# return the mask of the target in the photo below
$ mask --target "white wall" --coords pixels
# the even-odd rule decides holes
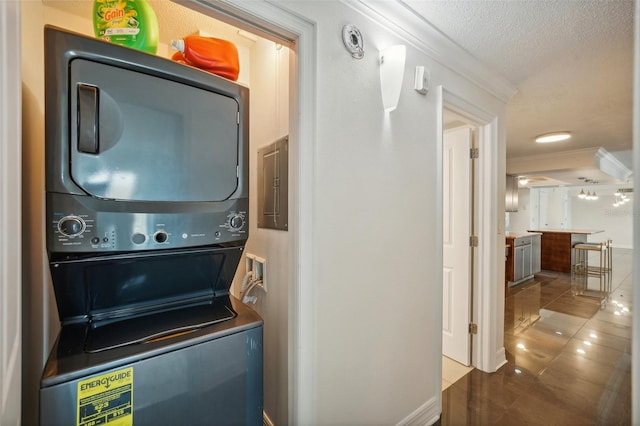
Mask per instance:
[[[396,424],[429,403],[440,404],[441,321],[442,309],[441,247],[434,243],[442,230],[437,226],[440,207],[436,202],[441,190],[438,163],[438,106],[434,91],[425,97],[412,90],[413,70],[416,65],[426,65],[431,71],[431,88],[442,85],[495,113],[499,122],[504,119],[505,105],[408,44],[403,87],[398,109],[388,114],[383,112],[380,91],[378,53],[380,49],[404,40],[341,2],[295,2],[287,4],[297,13],[315,23],[317,42],[317,137],[314,149],[315,202],[314,251],[316,330],[310,331],[316,335],[315,422],[323,425]],[[357,25],[363,34],[366,50],[364,60],[355,60],[345,50],[340,36],[342,28],[347,22]],[[503,147],[505,137],[502,132],[498,137]],[[503,161],[497,171],[504,175]]]
[[[20,2],[4,2],[0,3],[0,65],[0,144],[0,236],[0,314],[0,425],[15,425],[20,423],[22,379],[21,380],[22,344],[21,326],[22,322],[21,249],[20,229],[21,225],[21,142],[21,63],[15,60],[15,52],[20,50],[20,39],[19,35],[21,6]]]
[[[613,206],[615,199],[614,193],[617,188],[627,188],[631,185],[623,185],[609,186],[602,185],[592,188],[584,188],[585,192],[595,190],[600,197],[596,200],[579,199],[578,195],[583,188],[579,187],[530,189],[522,187],[519,191],[519,201],[518,212],[508,212],[508,230],[517,232],[529,229],[574,229],[603,230],[604,232],[588,236],[589,241],[598,242],[612,239],[614,247],[625,248],[633,248],[632,234],[633,230],[633,211],[632,202],[618,207]],[[539,210],[545,208],[542,199],[538,200],[536,193],[548,195],[548,204],[546,216],[548,220],[544,223],[545,212]],[[533,224],[539,220],[539,227]]]
[[[589,235],[588,241],[595,242],[599,242],[611,239],[615,248],[625,248],[629,249],[633,248],[633,230],[634,224],[632,210],[632,203],[630,202],[618,207],[613,206],[615,197],[612,193],[616,190],[612,188],[597,188],[597,192],[600,197],[596,200],[590,201],[578,198],[579,189],[573,189],[570,193],[570,201],[572,208],[571,223],[571,227],[575,229],[595,229],[602,230],[605,232]]]

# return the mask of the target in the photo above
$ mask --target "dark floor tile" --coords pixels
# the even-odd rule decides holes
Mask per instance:
[[[478,370],[474,370],[448,388],[443,393],[443,415],[441,419],[443,425],[487,425],[494,424],[508,410],[518,397],[529,389],[535,381],[534,377],[525,373],[515,374],[513,364],[508,364],[495,373],[485,373]]]
[[[586,339],[572,338],[563,349],[563,352],[567,352],[573,354],[577,354],[582,357],[588,359],[612,366],[615,366],[624,361],[629,355],[623,351],[599,344]]]
[[[506,290],[505,304],[504,343],[508,363],[491,375],[475,369],[443,392],[441,425],[629,425],[631,417],[631,349],[632,287],[628,278],[632,266],[630,257],[613,259],[618,272],[612,283],[614,290],[602,310],[598,299],[574,295],[570,274],[543,271],[532,280]],[[623,305],[629,311],[622,312]]]
[[[564,404],[559,404],[556,402],[550,402],[546,398],[542,398],[534,393],[522,394],[511,407],[506,411],[502,417],[496,420],[495,425],[529,425],[533,426],[548,425],[590,425],[595,424],[595,419],[583,415],[575,410],[571,409]]]
[[[585,323],[584,329],[590,330],[596,332],[604,333],[617,336],[623,338],[631,340],[631,326],[626,325],[622,324],[616,324],[594,318]]]
[[[625,410],[625,400],[630,400],[630,381],[628,386],[624,381],[619,381],[618,386],[606,387],[587,381],[578,376],[567,372],[548,369],[540,375],[540,385],[544,387],[546,392],[538,392],[539,396],[551,402],[559,401],[591,418],[606,417],[611,417],[614,410]]]
[[[600,308],[600,302],[593,298],[578,296],[574,296],[569,292],[567,292],[545,307],[547,309],[584,318],[591,318]]]
[[[576,333],[575,338],[611,348],[627,353],[631,353],[631,341],[630,339],[614,335],[586,326]]]
[[[610,303],[609,306],[606,310],[597,312],[592,319],[594,319],[614,324],[626,326],[631,328],[632,322],[632,318],[631,314],[623,312],[621,309],[616,309],[610,306]]]
[[[578,354],[563,352],[556,357],[549,365],[546,371],[550,374],[557,374],[564,373],[572,375],[594,384],[601,386],[606,386],[612,373],[614,372],[615,366],[608,365],[597,361],[588,359]]]

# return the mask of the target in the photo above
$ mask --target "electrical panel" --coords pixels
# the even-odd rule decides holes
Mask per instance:
[[[257,220],[259,228],[268,228],[280,230],[288,230],[288,135],[277,140],[269,145],[258,150],[258,189],[257,193],[258,203],[258,218]]]

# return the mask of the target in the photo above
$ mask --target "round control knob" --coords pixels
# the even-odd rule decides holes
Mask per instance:
[[[154,234],[154,240],[158,243],[163,243],[167,242],[168,238],[168,234],[166,232],[162,231],[159,231]]]
[[[229,225],[232,230],[238,230],[242,228],[244,224],[244,217],[240,215],[235,215],[229,219]]]
[[[58,221],[58,229],[60,233],[66,236],[73,236],[80,235],[85,230],[86,226],[84,220],[79,217],[75,216],[66,216]]]

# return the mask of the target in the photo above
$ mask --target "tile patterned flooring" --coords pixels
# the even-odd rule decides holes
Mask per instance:
[[[442,358],[442,388],[443,390],[447,388],[460,379],[474,368],[472,367],[468,367],[449,358],[443,355]]]
[[[473,369],[443,391],[441,425],[629,425],[631,420],[631,387],[632,259],[632,250],[614,249],[612,283],[606,306],[602,310],[599,300],[589,297],[577,296],[569,274],[542,271],[533,280],[507,290],[505,302],[505,325],[504,344],[507,354],[507,364],[492,374]]]

